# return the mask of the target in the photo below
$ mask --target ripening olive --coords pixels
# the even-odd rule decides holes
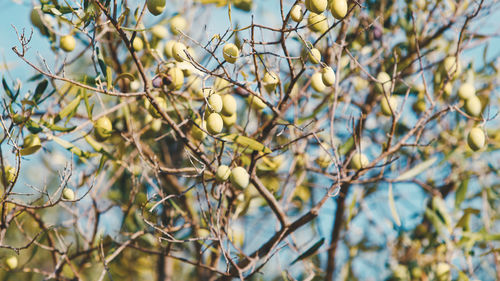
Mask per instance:
[[[346,15],[348,10],[348,5],[346,0],[331,0],[330,6],[330,10],[333,16],[338,20],[339,20],[343,19]]]
[[[194,121],[196,124],[197,125],[193,125],[191,129],[191,136],[196,140],[201,141],[206,138],[206,133],[201,129],[198,127],[204,128],[202,129],[206,130],[206,121],[198,118]]]
[[[181,32],[185,30],[187,23],[186,19],[179,15],[176,15],[170,19],[170,29],[173,34],[176,35],[180,34]]]
[[[388,94],[390,94],[392,84],[391,81],[392,80],[388,73],[384,72],[380,72],[377,76],[377,78],[378,82],[382,85],[377,84],[377,88],[382,92],[382,91]]]
[[[263,83],[265,88],[268,92],[273,92],[276,88],[279,82],[279,76],[273,72],[266,72],[263,79]]]
[[[369,162],[368,158],[364,154],[360,153],[355,153],[352,158],[352,159],[350,163],[350,167],[356,170],[358,170],[364,168],[368,166]]]
[[[229,116],[227,116],[223,114],[221,116],[225,127],[228,128],[232,126],[236,123],[237,118],[237,114],[235,112],[233,115]]]
[[[228,94],[227,94],[223,96],[222,100],[222,104],[223,104],[221,112],[222,114],[227,116],[231,116],[235,114],[237,109],[237,104],[236,100],[232,95]]]
[[[386,96],[382,97],[381,106],[381,110],[384,115],[388,116],[392,116],[392,112],[396,113],[397,108],[398,104],[397,98],[393,96],[389,96],[387,101]],[[392,107],[392,111],[391,113],[391,109]]]
[[[236,187],[240,189],[243,189],[247,187],[249,183],[249,175],[247,171],[242,167],[236,167],[231,170],[231,172],[230,179],[232,184]]]
[[[481,128],[475,127],[473,128],[472,128],[468,135],[467,140],[467,142],[470,148],[474,151],[480,150],[480,149],[484,147],[485,143],[485,136],[484,132]]]
[[[171,82],[166,86],[171,90],[177,90],[181,89],[184,83],[184,75],[181,69],[177,67],[172,67],[174,68],[170,68],[167,72],[168,77],[169,76]]]
[[[321,60],[322,58],[321,54],[319,50],[315,48],[312,48],[309,53],[309,58],[310,62],[314,64],[318,64]]]
[[[475,117],[479,117],[481,113],[482,109],[482,104],[480,100],[477,96],[474,95],[465,101],[465,110],[467,113],[468,114]]]
[[[173,40],[169,40],[165,45],[164,52],[168,59],[173,57],[173,47],[176,43],[177,42]]]
[[[156,16],[160,15],[162,13],[165,8],[166,2],[166,0],[147,0],[147,7],[150,13]]]
[[[328,1],[326,0],[306,0],[305,2],[306,8],[312,12],[319,14],[323,12],[327,9],[328,3]]]
[[[322,80],[324,85],[328,87],[334,85],[335,83],[335,78],[336,80],[335,74],[331,67],[327,66],[322,69]]]
[[[75,38],[71,35],[65,35],[60,38],[60,48],[66,52],[70,52],[74,50],[76,46],[76,42]]]
[[[317,14],[313,12],[312,11],[308,19],[308,27],[314,32],[323,33],[327,31],[328,29],[328,25],[327,18],[322,14]]]
[[[30,134],[24,138],[23,149],[19,152],[24,156],[33,154],[36,152],[42,147],[41,144],[40,138],[35,134]]]
[[[96,121],[94,126],[94,130],[96,137],[100,140],[104,140],[111,136],[112,132],[112,124],[109,118],[105,116],[103,116]]]
[[[220,115],[219,114],[214,112],[209,115],[206,122],[207,126],[207,131],[212,134],[217,134],[221,132],[223,128],[223,121]]]
[[[14,270],[18,265],[18,260],[16,256],[10,256],[5,260],[5,264],[9,270]]]
[[[301,22],[303,18],[303,14],[302,7],[299,5],[294,5],[290,11],[290,16],[293,21],[297,22]]]
[[[136,51],[140,51],[144,48],[144,44],[141,38],[140,38],[136,36],[133,41],[132,44],[133,49]]]
[[[321,72],[317,72],[313,74],[311,78],[311,86],[314,90],[318,92],[322,92],[324,91],[326,87],[323,81]]]
[[[73,190],[69,188],[64,188],[62,194],[62,198],[66,200],[72,201],[75,200],[75,195]]]
[[[250,106],[258,110],[261,110],[267,107],[266,103],[261,99],[263,98],[255,96],[250,94],[249,101]],[[259,95],[260,97],[260,94]]]
[[[229,167],[225,165],[221,165],[217,168],[216,175],[216,179],[218,182],[222,182],[227,180],[230,176],[231,175],[231,171]]]
[[[152,35],[157,38],[162,39],[166,38],[168,36],[168,32],[166,28],[164,26],[160,25],[156,25],[152,27],[151,30]]]
[[[213,94],[209,96],[208,100],[208,104],[210,108],[212,111],[217,113],[221,112],[221,111],[223,107],[223,102],[221,96],[218,94]]]
[[[187,50],[186,46],[182,43],[181,42],[177,42],[173,45],[172,50],[172,54],[174,58],[176,61],[181,62],[188,59],[188,58],[185,52]]]
[[[239,55],[239,51],[237,46],[236,45],[232,43],[227,43],[223,48],[223,56],[226,61],[232,64],[234,64],[236,61]]]
[[[461,85],[458,90],[458,95],[460,99],[466,100],[474,96],[475,96],[476,92],[474,85],[470,83],[465,83]]]

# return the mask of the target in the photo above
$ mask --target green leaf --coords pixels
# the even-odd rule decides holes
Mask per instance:
[[[5,91],[8,97],[13,101],[15,101],[16,97],[14,95],[12,91],[9,87],[5,79],[6,78],[2,78],[2,84]]]
[[[78,95],[77,98],[70,102],[66,107],[61,110],[56,118],[56,120],[60,120],[62,119],[73,112],[75,112],[80,103],[81,99],[80,95],[79,97]]]
[[[135,78],[131,73],[125,72],[127,73],[122,73],[117,76],[115,80],[115,82],[121,80],[121,79],[125,79],[129,81],[130,82],[134,81],[135,79]]]
[[[389,201],[389,207],[393,218],[396,224],[396,225],[401,226],[401,221],[396,209],[394,197],[393,192],[393,188],[392,184],[389,184],[389,189],[388,193]]]
[[[55,136],[48,135],[48,139],[51,140],[55,141],[56,143],[60,145],[64,148],[81,158],[87,158],[87,153],[86,153],[79,148],[73,144],[65,140]]]
[[[412,179],[419,174],[423,172],[429,168],[437,161],[437,157],[433,157],[423,162],[418,164],[395,179],[395,181],[406,181]]]
[[[106,71],[107,85],[107,89],[109,90],[113,88],[112,77],[112,68],[108,66],[106,66]]]
[[[37,104],[46,89],[48,85],[48,81],[46,80],[42,80],[37,86],[35,90],[34,96],[33,99]]]
[[[344,155],[350,151],[354,144],[354,140],[353,137],[350,137],[348,140],[339,147],[339,153],[342,155]]]
[[[42,131],[43,130],[38,123],[30,119],[26,123],[26,125],[28,129],[31,133],[36,134]]]
[[[457,209],[464,200],[465,199],[468,187],[469,177],[467,179],[462,181],[459,186],[455,194],[455,206]]]
[[[256,151],[260,151],[264,153],[272,153],[272,151],[264,145],[261,143],[251,138],[250,138],[236,134],[229,134],[225,135],[220,137],[220,138],[225,141],[230,142],[234,142],[242,146],[250,149]]]
[[[322,238],[318,241],[307,250],[294,260],[290,265],[292,265],[299,261],[304,259],[316,253],[316,252],[323,244],[325,240],[325,238]]]
[[[44,126],[53,131],[65,132],[69,132],[75,129],[76,127],[77,126],[68,127],[68,128],[60,126],[53,124],[50,123],[43,120],[40,123]]]

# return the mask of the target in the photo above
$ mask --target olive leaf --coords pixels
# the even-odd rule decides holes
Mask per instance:
[[[265,153],[272,153],[272,151],[264,145],[261,143],[251,138],[243,136],[236,134],[229,134],[219,137],[223,140],[229,142],[234,142],[242,146],[250,149],[255,151],[259,151]]]
[[[437,161],[437,157],[433,157],[423,162],[418,164],[412,168],[402,174],[395,179],[395,181],[406,181],[412,179],[429,168]]]
[[[401,223],[400,218],[396,209],[394,197],[393,192],[393,187],[391,183],[389,185],[388,195],[389,199],[389,207],[394,220],[396,224],[396,225],[401,226]]]

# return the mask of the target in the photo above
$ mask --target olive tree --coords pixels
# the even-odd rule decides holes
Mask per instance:
[[[39,0],[27,3],[32,26],[11,26],[19,41],[11,47],[26,75],[14,78],[4,72],[2,101],[0,246],[3,265],[0,274],[4,280],[440,280],[500,280],[499,248],[500,232],[499,130],[498,59],[497,1],[353,0],[196,0]]]

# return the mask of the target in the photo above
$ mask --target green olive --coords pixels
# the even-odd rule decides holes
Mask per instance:
[[[162,124],[162,120],[160,119],[153,119],[151,122],[151,130],[155,132],[159,132],[161,128]]]
[[[206,135],[206,133],[201,129],[198,127],[204,128],[202,129],[206,130],[207,125],[205,120],[202,120],[198,118],[194,122],[199,126],[194,125],[192,126],[191,131],[191,136],[196,140],[201,141],[205,139]]]
[[[336,79],[335,74],[331,67],[327,66],[322,69],[322,80],[324,85],[328,87],[334,85]]]
[[[5,179],[6,179],[8,183],[12,183],[15,179],[16,175],[16,170],[13,166],[7,165],[4,166],[5,174]],[[3,178],[0,180],[3,181]],[[2,174],[0,171],[0,175]]]
[[[227,43],[223,48],[223,56],[226,61],[232,64],[234,64],[236,61],[239,55],[239,51],[236,45],[232,43]]]
[[[216,175],[216,180],[219,182],[227,181],[231,174],[231,171],[229,167],[225,165],[221,165],[217,168]]]
[[[266,72],[264,76],[263,81],[264,87],[269,93],[274,91],[280,80],[279,81],[279,76],[273,72]]]
[[[479,98],[478,97],[474,95],[465,101],[465,110],[467,113],[468,114],[474,117],[479,117],[481,113],[482,109],[482,104]]]
[[[24,138],[23,148],[20,152],[22,156],[30,155],[35,153],[42,147],[41,144],[40,138],[35,134],[30,134]]]
[[[326,88],[325,84],[323,82],[322,75],[320,72],[316,72],[316,73],[312,75],[311,80],[311,86],[315,91],[319,92],[323,92]]]
[[[160,15],[164,10],[165,9],[166,1],[167,0],[147,0],[147,7],[150,13],[156,16]]]
[[[455,56],[452,56],[445,58],[443,62],[443,73],[445,77],[450,74],[452,78],[456,78],[460,75],[461,71],[461,65],[459,61],[458,62]]]
[[[176,35],[180,34],[183,30],[184,31],[187,25],[187,21],[182,16],[178,15],[172,17],[169,22],[170,24],[170,29],[173,34]]]
[[[321,154],[315,161],[318,165],[319,166],[324,169],[328,168],[332,161],[329,155],[325,154]]]
[[[99,141],[100,140],[104,140],[110,137],[112,133],[112,124],[109,118],[105,116],[103,116],[96,121],[94,127],[95,134]]]
[[[235,112],[234,114],[230,116],[222,115],[221,116],[225,127],[228,128],[232,126],[236,123],[237,118],[237,114]]]
[[[319,14],[312,12],[311,12],[309,17],[308,20],[308,26],[313,32],[322,33],[326,32],[328,29],[328,23],[327,19],[323,14]]]
[[[350,163],[350,167],[353,169],[358,170],[364,168],[368,166],[369,162],[368,158],[364,154],[360,153],[355,153],[352,158]]]
[[[230,179],[232,184],[236,187],[240,189],[243,189],[247,187],[249,183],[249,175],[247,171],[242,167],[236,167],[231,170],[231,172]]]
[[[421,99],[419,98],[413,105],[413,110],[417,113],[421,113],[425,111],[426,109],[426,103],[425,99]]]
[[[447,82],[444,86],[443,93],[445,97],[447,97],[451,96],[453,88],[452,84],[449,82]]]
[[[466,100],[474,96],[475,96],[476,92],[474,85],[470,83],[465,83],[461,85],[458,90],[458,95],[460,99]]]
[[[39,6],[33,8],[30,14],[30,20],[32,24],[36,27],[41,30],[44,30],[45,27],[41,17],[40,18],[40,13],[42,13],[41,9]]]
[[[169,58],[173,58],[173,47],[176,43],[177,42],[173,40],[169,40],[165,45],[164,52],[168,59]]]
[[[183,71],[179,68],[177,67],[173,67],[168,70],[167,75],[169,76],[171,83],[166,86],[171,90],[177,90],[181,89],[184,83],[184,76]]]
[[[172,54],[175,60],[179,62],[183,62],[183,61],[188,59],[188,58],[185,52],[187,50],[186,46],[182,43],[181,42],[177,42],[173,45],[172,50]]]
[[[484,132],[481,128],[475,127],[476,128],[472,128],[468,135],[467,140],[468,145],[474,152],[483,148],[485,144],[485,136]]]
[[[220,115],[219,114],[214,112],[209,115],[206,122],[207,122],[207,131],[212,134],[217,134],[221,132],[223,128],[223,121]]]
[[[212,111],[217,113],[221,112],[221,111],[223,107],[223,102],[221,96],[218,94],[213,94],[209,96],[208,100],[208,104],[210,108]]]
[[[333,16],[338,20],[339,20],[343,19],[346,15],[348,10],[348,5],[346,0],[331,0],[330,6],[330,10]]]
[[[250,97],[248,98],[250,106],[258,110],[261,110],[267,107],[266,103],[263,101],[261,97],[253,96],[255,95],[250,95]]]
[[[392,79],[387,72],[381,72],[377,75],[377,79],[380,84],[379,86],[377,83],[377,87],[380,92],[384,92],[388,94],[392,93],[391,92],[392,83],[391,82]]]
[[[64,188],[62,194],[62,198],[66,200],[72,201],[75,200],[75,194],[73,190],[69,188]]]
[[[391,108],[394,113],[396,113],[397,108],[398,104],[396,97],[390,95],[387,101],[386,97],[382,97],[381,106],[381,110],[384,115],[388,116],[392,116]]]
[[[133,41],[132,44],[133,49],[136,51],[140,51],[144,48],[144,44],[141,38],[140,38],[136,36]]]
[[[311,11],[312,12],[319,14],[323,12],[327,9],[328,3],[328,1],[326,0],[306,0],[305,4],[307,9]]]
[[[232,95],[228,94],[227,94],[223,96],[222,101],[222,107],[221,112],[222,114],[227,116],[231,116],[235,114],[237,109],[237,104],[236,100]]]
[[[302,7],[299,5],[294,5],[290,11],[290,16],[293,21],[297,22],[297,23],[302,21],[303,19],[303,14]]]
[[[166,38],[168,36],[168,32],[166,28],[164,26],[160,25],[156,25],[152,27],[150,31],[151,31],[152,35],[157,38],[162,39]]]
[[[60,48],[66,52],[70,52],[74,50],[76,46],[76,42],[75,38],[71,35],[65,35],[60,38]]]
[[[320,51],[318,49],[314,48],[312,48],[309,53],[309,58],[310,62],[314,64],[319,64],[317,63],[321,62],[322,57]]]
[[[13,270],[17,268],[18,264],[18,260],[16,256],[10,256],[5,260],[5,264],[9,270]]]

